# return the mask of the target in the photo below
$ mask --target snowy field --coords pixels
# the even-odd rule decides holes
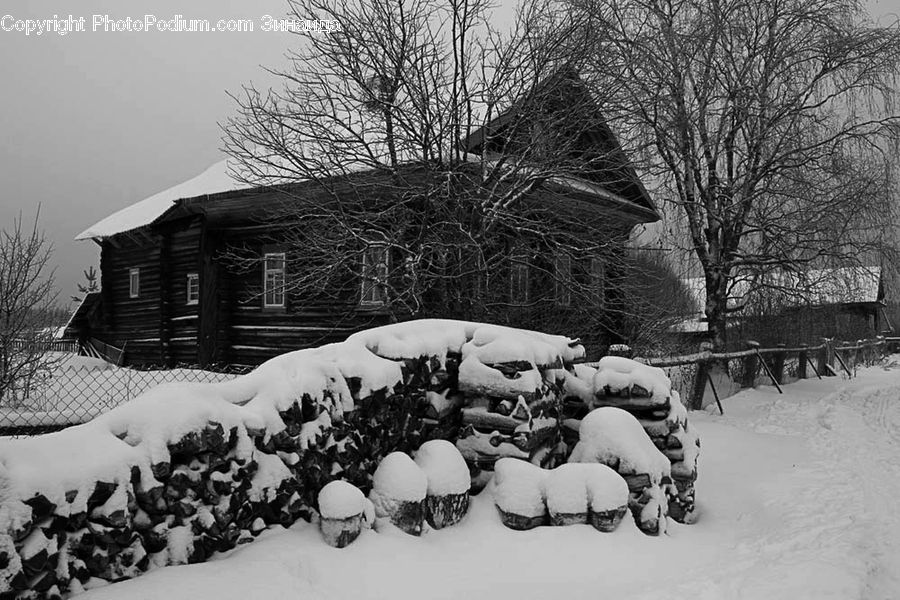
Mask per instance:
[[[503,527],[487,492],[474,499],[472,510],[459,526],[414,538],[387,526],[365,533],[350,547],[339,550],[325,545],[315,527],[301,522],[286,530],[268,531],[255,542],[205,564],[164,568],[136,579],[93,590],[79,597],[84,600],[195,599],[417,599],[491,598],[495,600],[564,598],[665,599],[900,599],[900,365],[896,356],[886,366],[860,369],[858,379],[809,380],[789,385],[782,396],[772,387],[744,391],[724,401],[726,415],[690,413],[703,441],[698,488],[700,519],[695,525],[670,524],[667,536],[645,537],[628,518],[615,533],[603,534],[586,525],[516,532]]]

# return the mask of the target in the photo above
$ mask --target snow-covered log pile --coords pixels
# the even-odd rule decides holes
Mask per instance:
[[[602,407],[594,410],[581,421],[579,429],[579,440],[568,460],[572,463],[599,463],[614,469],[626,481],[630,496],[628,505],[638,525],[644,533],[657,534],[665,531],[668,502],[666,496],[671,480],[670,462],[653,444],[635,417],[626,411],[613,407]]]
[[[645,460],[643,472],[625,472],[616,462],[616,453],[625,449],[608,448],[607,460],[599,460],[618,470],[626,479],[633,494],[640,494],[634,501],[632,507],[639,524],[647,531],[652,531],[654,519],[650,517],[657,506],[661,515],[668,506],[668,515],[679,522],[691,522],[694,509],[694,485],[697,478],[697,465],[700,443],[695,431],[689,427],[686,408],[681,402],[677,391],[671,389],[671,382],[662,370],[623,357],[608,356],[601,359],[595,367],[580,364],[566,374],[566,400],[564,412],[567,416],[581,417],[592,409],[608,407],[626,411],[633,419],[627,418],[613,411],[596,411],[591,428],[598,430],[587,434],[594,440],[605,440],[607,445],[631,430],[632,442],[641,446],[645,455],[654,447],[658,450],[654,458]],[[654,476],[649,465],[659,462],[659,453],[669,461],[669,469],[660,469],[659,490],[651,483]],[[583,426],[576,417],[566,421],[568,431],[580,431],[579,435],[569,437],[569,443],[574,444],[584,437]],[[653,445],[648,447],[634,423],[639,424]],[[577,447],[569,461],[584,461]],[[656,520],[664,526],[664,521],[657,516]]]
[[[523,530],[549,524],[557,526],[589,523],[600,531],[611,532],[617,527],[626,513],[629,500],[629,491],[625,480],[613,470],[602,464],[563,464],[550,471],[522,460],[511,458],[504,458],[497,461],[491,490],[503,523],[512,529]]]
[[[368,493],[380,460],[395,450],[411,454],[430,438],[456,439],[466,457],[495,459],[508,453],[531,458],[554,447],[559,436],[557,401],[565,371],[584,353],[582,346],[565,337],[466,322],[429,320],[399,324],[361,332],[342,343],[289,353],[273,359],[247,375],[221,384],[164,385],[86,424],[37,438],[0,441],[0,593],[5,598],[54,598],[99,582],[131,577],[158,566],[196,562],[250,540],[268,526],[311,517],[318,511],[318,494],[331,480],[342,479]],[[448,462],[444,451],[427,450],[417,457],[433,499],[432,521],[451,525],[464,513],[468,500],[458,461],[452,475],[432,480],[434,465]],[[486,398],[484,414],[502,414],[515,422],[513,429],[468,421],[465,434],[460,435],[464,404],[477,409]],[[336,511],[325,518],[354,521],[357,515],[345,515],[352,492],[337,492]],[[467,440],[481,430],[488,447]],[[334,540],[337,544],[346,524],[335,524]]]
[[[462,411],[462,431],[456,444],[469,464],[478,469],[492,470],[495,462],[502,457],[515,457],[543,465],[565,461],[565,447],[561,445],[560,425],[561,407],[567,370],[573,368],[572,361],[583,356],[584,348],[570,339],[563,346],[559,343],[567,338],[536,338],[530,333],[516,336],[498,335],[493,330],[479,330],[464,350],[466,354],[459,366],[459,388],[465,395]]]

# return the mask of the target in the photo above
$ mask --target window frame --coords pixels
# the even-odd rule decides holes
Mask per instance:
[[[191,272],[186,274],[186,305],[193,306],[199,304],[200,294],[200,288],[199,273],[195,272]],[[192,298],[192,283],[195,283],[196,296]]]
[[[367,245],[362,252],[360,275],[360,307],[377,308],[385,306],[388,300],[388,292],[387,287],[390,268],[390,258],[389,247],[387,243],[375,242]],[[372,262],[372,255],[376,251],[380,260]]]
[[[509,297],[511,305],[519,306],[523,306],[528,304],[530,300],[530,266],[526,261],[522,260],[513,259],[510,265],[509,272]]]
[[[140,267],[135,267],[133,268],[129,268],[129,299],[135,299],[140,298]]]
[[[262,305],[263,309],[272,309],[277,310],[286,308],[286,253],[283,251],[264,251],[262,261]],[[269,268],[269,260],[276,260],[281,262],[280,268]],[[280,284],[278,284],[277,276],[280,272]],[[273,302],[269,302],[269,296],[271,292]],[[274,275],[270,285],[270,274]]]

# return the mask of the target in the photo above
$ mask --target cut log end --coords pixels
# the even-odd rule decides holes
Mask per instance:
[[[319,523],[321,532],[326,543],[335,548],[344,548],[357,539],[361,533],[363,525],[363,515],[362,513],[343,519],[321,518]]]
[[[450,494],[439,496],[427,496],[425,502],[425,516],[429,525],[435,529],[441,529],[445,527],[452,526],[460,522],[467,512],[469,507],[469,494],[466,492],[461,494]]]
[[[499,507],[496,508],[500,514],[503,525],[511,529],[522,531],[531,529],[548,524],[548,515],[546,514],[530,517],[520,515],[505,511]]]

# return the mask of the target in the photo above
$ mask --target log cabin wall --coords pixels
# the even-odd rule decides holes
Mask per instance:
[[[198,364],[198,355],[199,299],[189,303],[188,292],[188,274],[194,274],[200,277],[200,252],[202,225],[200,218],[192,218],[170,224],[157,235],[168,261],[160,267],[166,275],[163,281],[160,313],[161,317],[160,328],[162,363],[166,366]]]
[[[126,351],[126,364],[157,364],[161,363],[160,344],[160,258],[161,246],[155,236],[143,234],[123,234],[104,240],[101,249],[101,277],[103,309],[103,329],[93,331],[91,335],[101,341]],[[130,297],[130,269],[138,269],[139,285],[137,297]]]
[[[292,266],[303,258],[294,251],[262,241],[256,233],[237,227],[219,231],[222,247],[238,245],[261,258],[257,267],[237,271],[223,261],[218,262],[218,284],[220,319],[218,330],[222,343],[221,362],[236,365],[255,365],[285,352],[344,340],[350,334],[360,330],[389,323],[389,316],[383,311],[362,309],[359,305],[359,286],[347,278],[337,296],[327,292],[316,298],[302,297],[289,289]],[[286,251],[286,278],[285,307],[265,307],[263,300],[263,254],[275,251]]]
[[[167,224],[165,228],[118,235],[104,240],[101,250],[102,325],[91,330],[91,336],[125,351],[124,364],[146,366],[173,366],[179,364],[197,364],[197,342],[198,306],[187,302],[187,273],[198,273],[198,249],[200,241],[200,223],[196,218]],[[130,269],[139,269],[139,292],[137,298],[132,298],[130,292]]]

